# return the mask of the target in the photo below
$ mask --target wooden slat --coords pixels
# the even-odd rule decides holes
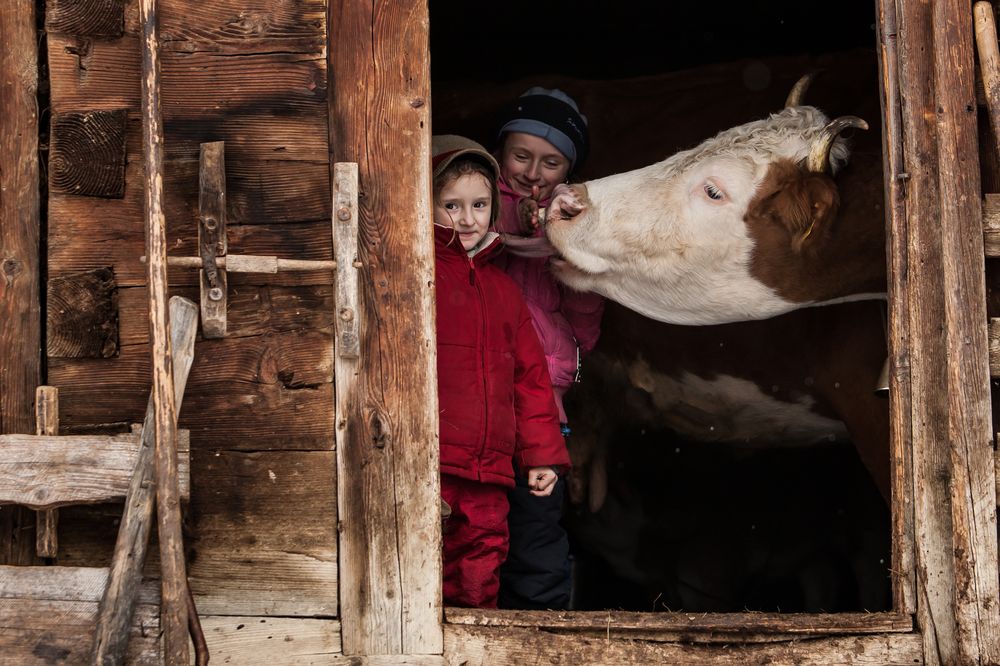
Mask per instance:
[[[53,508],[70,504],[120,501],[124,499],[134,470],[141,439],[139,433],[109,436],[66,436],[0,435],[0,503],[21,505],[36,509]],[[179,438],[181,494],[186,500],[190,490],[188,455],[190,442],[189,433],[185,431]]]
[[[447,623],[494,627],[521,627],[548,630],[585,632],[613,632],[620,636],[634,632],[684,633],[688,642],[697,642],[708,636],[714,641],[740,641],[739,636],[746,634],[767,634],[829,636],[835,635],[904,632],[913,632],[913,616],[896,613],[847,613],[825,614],[763,613],[687,613],[683,612],[647,613],[616,611],[571,612],[490,610],[479,609],[447,608],[445,614]]]
[[[37,76],[38,66],[34,0],[14,0],[0,3],[0,34],[4,43],[0,53],[0,212],[0,369],[0,433],[28,433],[34,431],[33,403],[35,387],[41,383],[41,324],[37,310],[40,299],[39,270],[39,192]],[[0,509],[0,563],[30,563],[35,562],[34,513],[21,509]]]
[[[986,193],[982,202],[984,245],[985,256],[989,258],[1000,257],[1000,194],[992,193]]]
[[[290,331],[237,339],[232,338],[199,342],[198,360],[188,384],[179,425],[195,431],[194,447],[255,450],[276,449],[329,450],[333,448],[333,372],[331,331]],[[146,348],[131,345],[116,359],[89,362],[85,359],[53,360],[50,364],[50,381],[60,386],[63,426],[140,420],[144,413],[149,387],[149,360]]]
[[[911,328],[909,295],[907,282],[908,260],[908,221],[906,211],[906,185],[903,173],[905,166],[899,51],[897,10],[895,0],[877,0],[880,89],[882,93],[884,174],[886,208],[887,292],[887,340],[890,357],[889,401],[890,405],[890,449],[891,481],[893,609],[902,613],[914,613],[917,607],[915,562],[913,502],[908,499],[913,483],[913,462],[911,445],[912,413],[910,362],[910,342]]]
[[[335,482],[336,478],[334,452],[269,452],[249,453],[220,450],[196,452],[194,459],[195,483],[189,514],[192,539],[188,546],[191,584],[200,612],[206,614],[247,615],[334,616],[338,614],[338,587]]]
[[[325,619],[243,616],[202,616],[202,622],[213,662],[225,664],[280,664],[290,666],[304,666],[310,664],[333,663],[340,654],[340,624],[338,620]]]
[[[338,439],[342,637],[345,654],[440,654],[442,647],[438,437],[433,285],[434,266],[430,216],[430,151],[428,11],[426,3],[412,0],[359,3],[336,0],[330,3],[329,70],[333,87],[329,97],[330,144],[333,162],[358,162],[361,193],[359,231],[363,308],[356,398],[347,410],[337,414],[337,425],[347,424],[343,445]]]
[[[895,634],[794,640],[784,643],[766,643],[707,645],[695,645],[634,640],[617,636],[611,631],[591,637],[553,633],[537,629],[506,627],[501,628],[446,624],[444,656],[448,663],[470,666],[486,666],[495,664],[543,663],[588,664],[637,664],[734,665],[771,663],[824,666],[829,664],[906,665],[924,664],[919,634]]]
[[[87,663],[98,601],[106,583],[108,569],[67,567],[14,567],[0,566],[0,664],[15,666]],[[159,666],[158,625],[158,606],[159,596],[154,583],[147,583],[141,587],[140,602],[129,632],[128,664]]]
[[[948,427],[951,463],[950,490],[952,531],[949,549],[955,556],[955,576],[951,603],[957,626],[957,652],[945,660],[966,663],[1000,663],[1000,613],[995,609],[1000,592],[995,484],[985,305],[984,260],[976,116],[973,79],[972,11],[969,0],[943,0],[933,3],[935,104],[938,147],[938,180],[941,199],[940,224],[943,258],[944,324]]]
[[[201,325],[204,338],[221,338],[226,336],[228,286],[225,267],[220,269],[215,260],[227,254],[226,189],[224,142],[207,142],[202,144],[199,163],[199,190],[198,259],[203,267],[199,272]]]

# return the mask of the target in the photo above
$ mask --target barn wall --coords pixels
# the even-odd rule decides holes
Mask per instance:
[[[191,584],[201,614],[242,617],[239,622],[208,619],[209,638],[250,625],[263,615],[311,618],[310,635],[338,630],[336,508],[333,433],[332,291],[329,273],[229,276],[228,333],[224,339],[198,341],[178,425],[191,430],[192,490],[186,513],[186,544]],[[331,259],[329,148],[327,125],[326,0],[281,1],[277,0],[159,0],[165,148],[165,210],[170,254],[196,255],[199,143],[226,141],[229,253],[312,259]],[[150,387],[150,357],[143,255],[143,172],[139,106],[140,50],[137,2],[102,0],[80,4],[50,0],[47,7],[53,126],[48,256],[50,281],[101,269],[112,271],[118,307],[117,342],[110,355],[50,350],[49,382],[59,388],[63,432],[113,428],[142,420]],[[119,506],[65,509],[60,537],[59,564],[100,566],[108,564]],[[170,269],[171,292],[198,300],[196,271]],[[53,325],[74,314],[71,308],[48,314]]]

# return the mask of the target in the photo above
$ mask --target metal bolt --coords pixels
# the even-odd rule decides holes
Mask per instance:
[[[341,319],[346,322],[350,322],[354,318],[354,314],[352,308],[342,308],[339,313]]]
[[[337,212],[337,216],[339,220],[344,222],[349,221],[351,217],[351,213],[349,208],[345,207],[341,207]]]
[[[210,300],[215,301],[221,301],[223,297],[223,293],[220,287],[214,287],[209,290],[208,295]]]
[[[213,231],[217,229],[218,223],[217,219],[212,216],[206,216],[204,219],[204,225],[206,229]]]

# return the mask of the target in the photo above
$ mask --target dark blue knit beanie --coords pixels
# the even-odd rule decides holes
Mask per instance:
[[[586,117],[580,113],[577,104],[569,95],[558,89],[548,89],[540,87],[532,87],[517,99],[506,120],[501,127],[498,134],[501,138],[505,133],[520,132],[540,137],[548,141],[570,160],[570,172],[583,161],[588,151],[589,146]]]

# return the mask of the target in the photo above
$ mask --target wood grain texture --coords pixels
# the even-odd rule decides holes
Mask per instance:
[[[14,567],[0,566],[0,665],[15,666],[87,663],[98,602],[107,580],[107,569],[67,567]],[[126,657],[130,664],[155,666],[160,664],[158,640],[158,594],[153,584],[142,585],[137,611],[129,630],[129,647]]]
[[[53,33],[62,33],[106,38],[122,36],[124,29],[124,16],[125,0],[48,0],[45,17],[46,30]]]
[[[442,647],[438,437],[433,286],[433,252],[430,221],[430,161],[428,20],[426,3],[416,1],[360,3],[337,0],[329,4],[330,142],[333,161],[359,163],[359,240],[364,311],[355,401],[337,420],[351,424],[344,442],[338,445],[342,637],[345,654],[440,654]]]
[[[49,163],[50,188],[54,191],[77,195],[120,198],[124,195],[125,181],[126,128],[127,114],[126,109],[110,111],[97,111],[81,113],[61,113],[53,116],[51,127]]]
[[[50,358],[109,358],[115,356],[119,350],[117,285],[113,271],[107,267],[49,280],[47,288],[47,314],[46,343],[47,353]]]
[[[957,624],[957,653],[948,658],[965,663],[1000,663],[1000,572],[998,568],[997,526],[992,418],[989,381],[980,178],[973,73],[973,35],[971,6],[969,0],[945,0],[933,4],[934,46],[934,76],[936,95],[938,154],[938,184],[942,203],[940,225],[942,242],[947,394],[948,398],[948,436],[951,464],[950,495],[953,527],[950,548],[956,558],[952,608]]]
[[[194,453],[194,493],[189,510],[190,539],[189,543],[190,581],[202,614],[286,615],[291,616],[334,616],[338,614],[337,585],[338,579],[336,537],[335,462],[333,452],[240,452],[219,450]]]
[[[140,436],[136,434],[107,436],[70,436],[0,435],[0,503],[26,506],[37,510],[75,504],[120,501],[125,497],[140,449]],[[181,496],[189,496],[189,466],[187,460],[189,436],[179,437]]]
[[[325,619],[243,616],[206,616],[202,621],[213,663],[270,666],[278,664],[285,666],[300,666],[336,664],[340,655],[340,624],[338,620]]]
[[[0,193],[0,295],[0,394],[0,433],[29,433],[34,431],[33,403],[35,387],[41,383],[41,336],[39,266],[39,185],[37,83],[38,71],[34,0],[14,0],[0,3],[0,31],[5,46],[0,50]],[[9,507],[0,512],[0,563],[27,564],[35,562],[34,513]]]
[[[887,341],[890,358],[890,379],[889,388],[892,539],[893,608],[898,612],[914,613],[917,607],[916,587],[913,502],[907,499],[913,484],[913,456],[910,442],[913,425],[910,347],[911,326],[909,293],[907,279],[909,255],[905,180],[903,176],[905,165],[900,69],[899,18],[895,0],[877,0],[878,48],[882,110],[884,177],[886,209],[887,286]]]
[[[537,629],[507,627],[501,628],[445,624],[444,656],[448,663],[470,666],[486,666],[495,664],[543,663],[590,664],[636,664],[735,665],[773,663],[824,666],[828,664],[910,665],[923,663],[920,637],[915,634],[898,634],[821,638],[806,641],[794,640],[784,643],[768,643],[712,645],[696,645],[635,640],[616,636],[611,631],[603,636],[582,637],[574,634],[555,634]]]

